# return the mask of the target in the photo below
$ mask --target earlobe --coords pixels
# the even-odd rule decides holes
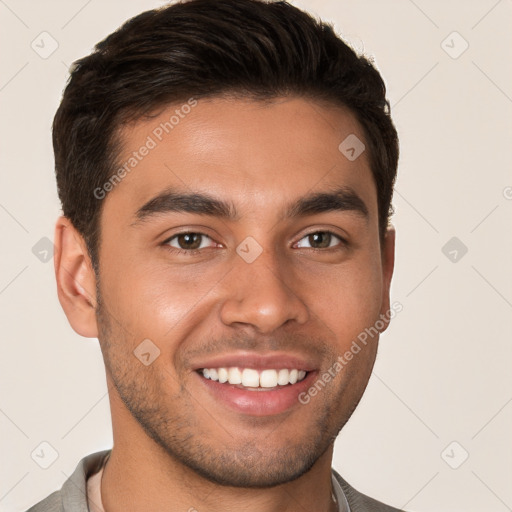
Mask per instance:
[[[389,226],[386,231],[383,245],[381,249],[382,259],[382,281],[383,285],[382,292],[383,293],[382,297],[381,318],[385,323],[385,327],[380,331],[384,331],[389,326],[390,312],[390,287],[394,268],[395,252],[395,243],[396,233],[394,227]]]
[[[54,261],[58,295],[62,307],[72,328],[79,334],[85,337],[97,337],[98,333],[96,319],[96,279],[83,237],[76,230],[68,218],[62,216],[57,219],[55,230],[55,248]]]

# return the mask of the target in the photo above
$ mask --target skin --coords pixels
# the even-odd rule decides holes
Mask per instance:
[[[98,337],[105,362],[112,417],[114,446],[103,476],[102,499],[106,512],[155,510],[246,511],[337,510],[331,499],[330,475],[334,438],[353,412],[365,389],[375,360],[378,338],[372,340],[306,405],[297,404],[280,414],[258,417],[234,411],[208,393],[193,367],[200,357],[239,351],[263,354],[291,352],[314,362],[320,374],[330,368],[338,355],[344,354],[356,337],[390,309],[389,291],[394,259],[394,229],[388,228],[383,245],[379,240],[376,189],[365,152],[354,161],[349,161],[337,148],[350,133],[365,141],[362,129],[349,110],[291,96],[267,103],[238,99],[205,98],[105,197],[101,216],[100,281],[98,286],[83,240],[66,217],[57,219],[55,261],[59,299],[73,329],[84,337]],[[241,215],[236,221],[198,214],[169,212],[136,223],[135,211],[170,185],[232,201]],[[327,191],[338,185],[351,187],[367,206],[368,218],[352,211],[336,211],[283,220],[279,217],[289,203],[309,193]],[[151,120],[140,120],[122,130],[124,146],[121,162],[144,143],[154,128],[177,108],[173,105]],[[205,233],[199,253],[193,255],[174,252],[180,246],[176,237],[170,246],[164,242],[179,232]],[[150,339],[160,349],[160,356],[146,367],[132,353],[144,339]],[[236,247],[250,235],[264,250],[250,265],[236,253]],[[308,235],[328,231],[347,240],[346,245],[334,236],[327,247],[317,247]]]

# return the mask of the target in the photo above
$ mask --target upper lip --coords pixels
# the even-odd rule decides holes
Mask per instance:
[[[241,352],[217,355],[204,360],[199,361],[193,365],[193,369],[197,370],[206,368],[235,367],[259,369],[295,369],[309,371],[316,369],[315,365],[309,358],[295,354],[287,353],[259,353],[247,352]]]

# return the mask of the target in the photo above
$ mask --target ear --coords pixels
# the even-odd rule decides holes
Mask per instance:
[[[54,243],[55,247],[54,256],[54,261],[58,295],[60,303],[72,328],[81,336],[94,338],[98,336],[98,332],[96,320],[96,279],[83,237],[78,232],[67,217],[60,216],[56,222]]]
[[[381,248],[382,274],[383,285],[382,292],[382,304],[380,314],[380,318],[384,321],[385,325],[380,331],[382,332],[388,328],[390,317],[390,287],[394,268],[395,252],[395,241],[396,233],[394,227],[389,226],[386,231],[382,247]]]

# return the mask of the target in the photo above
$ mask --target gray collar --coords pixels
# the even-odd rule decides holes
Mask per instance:
[[[350,512],[350,507],[344,492],[340,484],[331,471],[332,477],[333,497],[338,506],[338,512]]]

